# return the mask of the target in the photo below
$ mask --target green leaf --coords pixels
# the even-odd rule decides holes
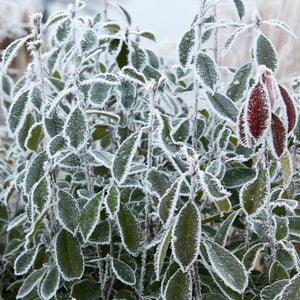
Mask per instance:
[[[22,275],[28,272],[32,265],[34,261],[38,251],[39,247],[37,246],[23,252],[17,257],[14,263],[14,268],[16,276],[17,275]]]
[[[87,120],[86,116],[80,107],[77,106],[71,113],[66,123],[65,130],[66,135],[68,138],[71,146],[77,149],[81,147],[86,143],[88,132],[88,127]]]
[[[275,221],[275,236],[277,241],[279,241],[287,238],[289,234],[288,223],[288,218],[286,217],[280,217],[275,215],[274,217]]]
[[[42,297],[46,299],[50,299],[54,296],[55,296],[57,289],[58,291],[60,280],[60,276],[58,268],[55,266],[50,266],[47,273],[41,284],[40,290],[41,294]]]
[[[125,284],[128,285],[134,285],[136,281],[135,274],[131,267],[124,262],[118,259],[112,258],[111,262],[112,268],[112,269],[118,280],[119,280]]]
[[[174,131],[174,133],[172,134],[175,141],[178,142],[186,142],[190,136],[190,121],[187,119],[183,119],[183,121],[178,125]]]
[[[281,297],[280,300],[288,300],[295,299],[295,300],[300,298],[300,275],[299,273],[296,275],[290,280],[288,285],[286,285],[284,289]]]
[[[64,122],[63,119],[59,118],[57,114],[58,113],[54,113],[52,118],[45,118],[45,121],[44,119],[46,130],[50,137],[53,137],[59,134],[63,131]]]
[[[159,215],[164,224],[169,224],[173,217],[176,206],[179,196],[182,182],[182,178],[178,178],[171,186],[166,192],[160,200],[158,209]]]
[[[80,279],[83,273],[84,269],[84,265],[82,251],[81,247],[78,240],[71,233],[64,229],[62,229],[59,233],[56,240],[55,246],[55,250],[57,261],[57,265],[63,278],[68,281],[76,279]]]
[[[28,136],[29,131],[32,126],[35,122],[34,117],[32,113],[28,113],[18,133],[18,142],[20,146],[24,151],[26,150],[25,146],[25,142]]]
[[[52,74],[55,69],[58,60],[58,56],[62,48],[60,47],[56,47],[51,51],[46,63],[47,68],[50,74]]]
[[[119,32],[121,29],[120,25],[114,22],[108,22],[104,24],[103,27],[104,28],[108,29],[108,31],[110,34],[114,34]]]
[[[153,41],[156,42],[156,40],[155,36],[152,32],[144,31],[142,32],[140,32],[139,35],[143,37]]]
[[[146,79],[144,75],[141,73],[137,71],[132,67],[128,66],[126,66],[122,68],[123,75],[124,74],[128,80],[132,80],[132,81],[142,85],[146,83]]]
[[[251,74],[252,68],[252,64],[248,63],[239,68],[234,74],[232,82],[230,83],[226,92],[227,96],[233,101],[236,102],[242,99],[246,90],[248,89],[249,82],[249,78]]]
[[[170,279],[167,284],[164,296],[164,299],[169,300],[188,300],[192,299],[192,282],[191,277],[189,273],[184,273],[180,268]]]
[[[65,41],[67,39],[71,32],[71,21],[69,18],[64,21],[60,23],[56,31],[56,38],[59,43],[61,43]]]
[[[109,188],[108,193],[105,199],[105,203],[107,211],[109,214],[111,218],[119,211],[120,201],[120,193],[118,188],[114,185],[113,185]]]
[[[45,151],[36,155],[34,159],[33,159],[26,175],[25,182],[25,191],[28,195],[29,194],[32,188],[44,175],[45,174],[44,167],[45,162],[48,160],[48,156],[46,152]]]
[[[129,64],[128,60],[129,52],[128,45],[124,42],[122,42],[122,46],[120,51],[116,59],[116,61],[120,69],[121,69]]]
[[[29,275],[24,281],[20,288],[19,287],[18,293],[16,297],[18,299],[25,299],[24,297],[28,295],[37,285],[43,276],[44,272],[44,271],[43,267],[42,269],[35,270],[31,273]]]
[[[286,269],[279,261],[275,260],[272,264],[269,271],[269,283],[271,284],[277,281],[290,278],[287,270]]]
[[[132,213],[125,205],[121,204],[120,209],[117,215],[118,224],[122,242],[123,245],[128,252],[134,256],[137,256],[140,250],[143,239],[144,241],[143,235],[140,224],[139,223],[136,219]]]
[[[210,102],[215,111],[222,117],[227,120],[231,121],[236,122],[239,114],[239,111],[233,101],[226,96],[217,92],[213,94],[207,91],[207,95]]]
[[[121,83],[120,87],[120,91],[121,103],[125,109],[129,110],[133,108],[135,106],[136,102],[136,88],[134,84],[127,80],[122,80]]]
[[[45,29],[46,28],[54,24],[60,20],[67,17],[68,16],[68,12],[64,10],[63,11],[59,11],[55,12],[51,15],[50,16],[47,21],[45,25]]]
[[[130,54],[130,61],[133,67],[138,71],[142,71],[146,63],[146,56],[145,51],[137,47],[133,47]]]
[[[228,250],[221,246],[207,239],[204,243],[213,271],[223,280],[224,284],[230,288],[234,291],[241,293],[246,289],[248,283],[248,279],[246,270],[244,266],[237,258],[237,257]]]
[[[260,293],[260,296],[262,300],[273,300],[277,298],[277,296],[279,296],[283,290],[285,286],[287,286],[289,282],[289,280],[279,280],[281,281],[277,281],[270,285],[263,288]],[[286,298],[290,300],[293,298]],[[280,299],[282,299],[281,297]]]
[[[254,170],[250,168],[237,167],[235,168],[231,168],[226,170],[225,174],[222,180],[224,184],[227,188],[235,188],[240,187],[254,178],[256,174]]]
[[[226,212],[226,213],[230,211],[232,207],[231,204],[231,203],[228,198],[224,198],[226,199],[221,199],[219,200],[215,199],[215,203],[217,207],[221,213],[222,216],[222,213]]]
[[[95,228],[98,222],[100,213],[102,198],[102,192],[101,192],[95,196],[87,202],[87,203],[82,210],[80,218],[80,226],[82,234],[85,240],[88,240],[90,236]]]
[[[89,28],[89,29],[85,31],[80,42],[80,48],[82,53],[90,52],[99,45],[97,45],[98,40],[96,32],[92,29]]]
[[[18,39],[17,39],[7,46],[2,56],[2,71],[5,73],[7,70],[13,59],[16,55],[18,51],[25,43],[31,36],[29,34],[28,36]]]
[[[270,188],[270,182],[268,171],[263,165],[261,161],[259,161],[256,166],[257,171],[257,175],[255,179],[245,184],[240,191],[240,197],[241,205],[245,212],[250,215],[255,213],[262,207],[269,196]]]
[[[118,54],[120,51],[123,43],[121,39],[119,38],[115,38],[111,40],[108,46],[108,50],[109,54],[113,56],[118,55]]]
[[[111,89],[111,85],[101,82],[95,82],[91,87],[89,93],[89,100],[94,104],[102,106],[105,101],[109,98]]]
[[[63,190],[59,190],[57,194],[58,198],[57,211],[58,209],[58,218],[60,222],[66,229],[67,230],[74,234],[77,227],[79,223],[80,216],[80,212],[79,207],[77,202],[72,195]]]
[[[184,34],[179,44],[178,53],[179,51],[179,60],[183,67],[186,67],[191,60],[192,55],[195,44],[195,30],[192,28]]]
[[[197,259],[200,242],[201,228],[201,218],[197,207],[193,202],[189,201],[184,205],[179,213],[174,226],[172,236],[172,248],[175,259],[181,267],[183,271],[187,270],[190,265]]]
[[[67,141],[63,136],[59,135],[57,135],[50,141],[49,146],[49,151],[51,155],[52,156],[53,156],[59,152],[64,151],[62,150],[67,150],[68,144],[67,146]]]
[[[44,138],[44,134],[42,125],[43,124],[39,123],[35,125],[30,129],[26,143],[27,148],[34,151],[35,152],[37,152],[39,144],[42,140]]]
[[[72,290],[71,296],[75,299],[78,300],[96,300],[101,299],[101,284],[94,280],[90,279],[83,279],[73,285]]]
[[[230,214],[222,224],[216,233],[214,241],[218,244],[224,247],[226,242],[227,237],[233,223],[239,211],[235,211]]]
[[[264,250],[264,245],[263,243],[259,243],[254,245],[246,252],[246,253],[243,258],[243,263],[245,267],[248,272],[252,271],[255,267],[255,264],[259,256],[259,253]]]
[[[154,79],[157,83],[160,81],[161,76],[162,76],[160,72],[153,67],[147,64],[144,68],[143,71],[143,73],[147,79],[148,80]],[[158,89],[163,86],[163,85],[159,86],[158,85]]]
[[[115,155],[113,163],[112,170],[113,175],[117,181],[121,184],[124,182],[127,176],[130,169],[131,164],[138,146],[140,144],[141,134],[142,136],[142,131],[140,130],[139,132],[135,132],[128,137],[120,146],[117,151]]]
[[[131,18],[129,14],[125,8],[119,4],[117,4],[117,6],[120,10],[125,18],[129,26],[130,24],[131,26]]]
[[[23,120],[27,105],[29,96],[29,92],[27,89],[26,91],[17,96],[16,100],[12,106],[8,116],[8,122],[10,130],[14,133],[19,126],[21,121]]]
[[[33,202],[36,206],[38,211],[40,212],[44,210],[44,208],[48,205],[50,194],[50,186],[48,183],[47,177],[45,176],[43,176],[38,183],[34,188],[32,194],[32,198]]]
[[[278,55],[274,46],[271,42],[265,35],[261,34],[259,34],[259,35],[256,42],[255,57],[258,65],[264,65],[275,73],[278,68]]]
[[[293,217],[288,217],[289,223],[289,233],[295,236],[300,237],[300,216],[295,216]]]
[[[154,264],[156,275],[156,279],[159,280],[160,273],[163,266],[164,260],[167,253],[168,247],[169,249],[169,244],[171,239],[173,227],[173,225],[171,225],[166,231],[161,242],[160,242],[154,257]]]
[[[220,76],[218,70],[218,68],[216,64],[211,57],[206,54],[202,52],[202,53],[198,54],[196,58],[196,71],[198,75],[200,80],[204,86],[209,88],[211,90],[215,90],[215,88],[218,82]]]
[[[243,0],[233,0],[235,7],[237,11],[238,15],[240,19],[241,21],[242,19],[245,14],[245,6]]]
[[[13,84],[13,82],[10,76],[3,74],[2,77],[2,90],[7,96],[11,96],[12,92]]]
[[[168,176],[164,172],[153,169],[147,175],[147,180],[151,185],[151,192],[156,195],[160,198],[165,194],[170,185],[170,180]]]
[[[227,198],[232,194],[226,190],[223,186],[218,178],[209,173],[205,172],[201,172],[201,179],[203,187],[203,188],[208,194],[211,199],[218,201]]]
[[[109,244],[110,240],[110,230],[109,223],[106,219],[105,221],[99,222],[94,229],[91,235],[90,234],[89,242],[99,244]]]
[[[35,86],[32,90],[30,94],[30,98],[32,103],[36,108],[40,110],[43,102],[42,91],[40,87],[39,86]]]
[[[293,173],[293,166],[291,158],[289,151],[287,151],[281,156],[280,160],[282,168],[282,173],[284,181],[284,187],[287,189],[292,179]]]

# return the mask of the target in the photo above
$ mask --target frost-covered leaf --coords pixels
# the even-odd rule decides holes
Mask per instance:
[[[114,156],[110,153],[105,151],[95,150],[91,150],[90,153],[95,160],[100,163],[104,166],[108,168],[111,168],[113,159]]]
[[[101,299],[101,284],[95,280],[91,279],[84,279],[77,282],[73,285],[72,290],[71,296],[75,299],[82,300],[96,300]]]
[[[279,84],[279,89],[283,100],[286,108],[286,112],[288,120],[288,133],[290,133],[294,128],[296,124],[297,116],[295,106],[292,99],[287,91],[283,86]]]
[[[89,91],[89,100],[94,104],[98,105],[102,105],[108,98],[110,94],[111,88],[111,87],[109,84],[101,82],[96,82],[94,83],[93,83]]]
[[[248,135],[246,131],[246,108],[245,104],[244,104],[241,109],[238,118],[238,132],[239,140],[242,142],[243,146],[249,147],[249,139]]]
[[[146,83],[146,79],[144,75],[132,67],[128,66],[126,66],[122,68],[123,75],[124,74],[128,80],[132,80],[132,81],[143,85],[144,84]]]
[[[151,32],[147,31],[143,31],[138,34],[143,37],[153,41],[156,42],[156,40],[155,35]]]
[[[98,222],[100,213],[102,198],[102,192],[100,192],[100,193],[96,195],[91,199],[88,201],[84,207],[81,212],[80,219],[80,226],[82,234],[85,240],[88,240],[90,236],[95,228]]]
[[[216,64],[212,58],[208,55],[202,52],[202,53],[198,54],[196,58],[196,71],[198,75],[200,80],[203,84],[204,86],[209,88],[211,90],[215,90],[215,88],[218,82],[220,76],[219,73],[218,68]]]
[[[298,237],[300,237],[300,217],[298,216],[294,216],[296,217],[291,217],[287,218],[289,219],[289,230],[290,234],[294,235]]]
[[[190,123],[188,119],[185,119],[177,126],[172,135],[175,141],[178,142],[183,142],[187,141],[190,135]]]
[[[35,152],[37,152],[39,144],[42,140],[44,137],[44,135],[42,123],[38,123],[35,125],[30,129],[26,143],[26,147],[31,150]]]
[[[257,174],[255,179],[245,184],[240,191],[240,199],[242,208],[250,215],[255,213],[262,207],[269,196],[270,190],[270,181],[268,171],[263,165],[263,164],[260,160],[256,166],[256,170]]]
[[[256,174],[254,170],[250,168],[237,167],[233,168],[227,169],[223,178],[222,181],[227,188],[235,188],[240,187],[246,183],[254,178]]]
[[[36,155],[35,157],[32,161],[27,172],[25,180],[25,191],[28,195],[35,183],[37,183],[43,176],[45,174],[44,167],[45,162],[48,160],[48,156],[46,152],[45,151]]]
[[[136,151],[141,139],[142,131],[140,131],[132,134],[121,144],[116,153],[114,158],[113,165],[112,169],[113,175],[119,183],[120,184],[122,184],[125,180],[127,176],[133,159]]]
[[[190,201],[183,206],[178,215],[173,228],[172,237],[172,248],[175,259],[178,262],[184,272],[197,258],[199,249],[200,242],[201,228],[201,218],[198,209],[194,203]]]
[[[195,32],[194,28],[191,28],[190,30],[185,33],[180,42],[179,45],[178,51],[179,55],[179,60],[183,67],[186,67],[188,64],[190,62],[194,46],[195,46]]]
[[[251,89],[247,107],[246,108],[246,123],[252,136],[257,140],[262,137],[267,128],[270,121],[270,105],[266,89],[260,81],[255,84],[254,88]]]
[[[117,6],[122,13],[126,20],[129,26],[130,24],[131,26],[131,19],[130,15],[124,7],[119,4],[117,4]]]
[[[45,125],[47,132],[50,137],[53,137],[63,132],[64,120],[59,117],[57,113],[54,113],[52,117],[53,118],[46,118],[44,119]]]
[[[279,29],[283,30],[289,34],[291,36],[296,39],[297,38],[295,34],[289,26],[285,23],[277,19],[270,19],[268,20],[263,20],[263,22],[261,23],[267,24],[273,26],[274,26]]]
[[[68,16],[68,12],[64,10],[59,10],[61,11],[57,11],[50,15],[50,16],[47,21],[45,25],[45,29],[46,28],[54,24],[60,20],[67,17]]]
[[[211,174],[206,172],[201,172],[201,180],[203,187],[203,188],[208,194],[211,199],[217,200],[221,200],[226,198],[230,196],[232,194],[231,193],[227,191],[221,183],[220,180]]]
[[[252,64],[248,63],[239,68],[235,73],[233,77],[233,79],[229,85],[227,90],[226,93],[229,98],[235,102],[236,102],[242,99],[244,94],[248,87],[249,79],[252,69]]]
[[[171,220],[173,217],[180,191],[182,182],[182,178],[178,178],[171,186],[162,197],[160,201],[158,209],[159,215],[161,219],[165,224],[169,224]]]
[[[143,74],[145,75],[146,79],[150,81],[152,79],[153,79],[158,83],[160,82],[161,76],[162,76],[160,72],[151,66],[150,65],[146,65],[144,69],[143,70]],[[159,84],[158,87],[160,87]]]
[[[243,26],[237,28],[237,29],[232,32],[226,41],[224,47],[223,55],[225,55],[233,44],[237,38],[237,36],[250,27],[243,25],[245,26],[241,25]]]
[[[255,264],[259,256],[260,252],[264,250],[264,245],[263,243],[260,243],[253,245],[245,254],[243,258],[243,263],[247,271],[250,272],[255,268]]]
[[[274,46],[271,42],[265,35],[261,34],[258,35],[256,42],[255,57],[258,65],[264,65],[275,73],[278,68],[278,55]]]
[[[236,256],[229,251],[223,247],[207,239],[204,243],[211,265],[214,272],[223,280],[224,284],[231,288],[233,290],[237,292],[242,293],[245,289],[247,287],[248,281],[246,270],[243,264],[238,260]]]
[[[47,69],[51,75],[57,66],[58,58],[62,48],[60,47],[55,47],[49,54],[49,56],[47,56],[46,65]]]
[[[160,198],[164,195],[169,187],[171,182],[167,174],[161,171],[159,171],[155,169],[154,169],[147,173],[147,180],[151,185],[151,192]]]
[[[121,203],[119,212],[117,213],[117,217],[119,229],[121,235],[122,243],[125,248],[128,252],[134,256],[137,256],[139,252],[142,243],[144,239],[140,224],[130,210],[123,204],[122,205]]]
[[[272,141],[276,156],[279,158],[281,157],[286,149],[287,143],[287,134],[286,129],[283,122],[282,121],[276,114],[272,113],[271,125],[272,137]]]
[[[80,48],[82,53],[90,52],[99,45],[97,45],[98,40],[96,32],[92,29],[89,28],[89,29],[85,31],[80,42]]]
[[[299,299],[300,297],[300,275],[299,273],[293,277],[285,287],[281,296],[280,300],[284,300]]]
[[[68,138],[71,146],[77,149],[83,146],[85,143],[87,139],[88,132],[88,128],[87,119],[85,114],[80,107],[76,107],[71,113],[66,123],[65,130],[66,135]]]
[[[218,244],[224,247],[228,234],[235,219],[239,211],[235,211],[230,214],[222,224],[218,230],[215,236],[214,241]]]
[[[289,282],[289,280],[281,280],[274,282],[274,283],[263,288],[260,293],[260,296],[262,300],[272,300],[277,299],[277,296],[279,296],[283,290],[285,286],[287,286]],[[281,299],[280,297],[279,299]]]
[[[62,229],[59,233],[56,239],[55,248],[56,257],[57,261],[57,265],[63,278],[67,281],[75,279],[80,279],[83,273],[84,269],[84,263],[83,259],[82,250],[78,240],[76,236],[74,237],[71,233],[64,229]]]
[[[271,284],[279,280],[289,279],[289,275],[287,270],[285,268],[279,261],[275,260],[270,267],[269,274],[269,280],[270,284]]]
[[[51,156],[53,156],[58,153],[64,150],[67,150],[68,144],[66,138],[60,135],[57,135],[50,141],[49,146],[49,152]]]
[[[245,14],[245,6],[243,0],[233,0],[235,7],[237,11],[238,15],[240,19],[241,20]]]
[[[177,142],[175,142],[171,134],[172,130],[170,119],[167,115],[160,113],[157,114],[157,115],[160,122],[160,128],[159,130],[163,145],[165,149],[173,154],[174,154],[178,153],[181,149],[181,144]]]
[[[148,50],[144,50],[146,51],[149,65],[150,65],[154,68],[158,69],[160,65],[160,61],[158,56],[151,50],[147,49]]]
[[[41,109],[42,104],[43,102],[43,98],[42,91],[40,86],[35,86],[31,91],[30,95],[30,99],[32,103],[37,109]]]
[[[71,28],[72,24],[70,19],[68,17],[67,19],[61,22],[60,23],[56,31],[56,38],[59,43],[61,43],[65,41],[69,36],[71,32]]]
[[[68,153],[70,154],[65,155],[59,162],[60,165],[65,167],[74,168],[78,168],[80,165],[80,158],[77,154],[73,153]]]
[[[17,275],[22,275],[28,272],[32,265],[38,252],[39,247],[37,246],[23,252],[17,257],[14,263],[14,268],[16,276]]]
[[[99,222],[94,229],[91,235],[90,234],[89,242],[100,244],[108,244],[110,240],[110,230],[109,223],[106,219],[106,221]]]
[[[26,42],[31,36],[29,34],[28,36],[18,39],[17,39],[10,44],[8,46],[4,51],[2,57],[2,71],[5,72],[6,72],[13,59],[16,55],[18,51]]]
[[[156,276],[156,279],[159,280],[160,273],[163,266],[164,261],[169,245],[171,239],[173,227],[173,225],[166,230],[162,239],[157,248],[154,259],[154,264]]]
[[[105,203],[107,211],[112,218],[117,212],[118,212],[120,204],[120,193],[118,188],[114,185],[112,185],[109,189],[106,197],[105,198]]]
[[[8,118],[8,122],[10,130],[14,133],[20,124],[20,122],[24,119],[25,115],[26,108],[28,101],[29,92],[27,89],[26,91],[18,95],[16,100],[12,106],[9,113]]]
[[[188,300],[192,299],[192,280],[190,275],[188,272],[184,273],[180,268],[170,279],[168,282],[165,290],[164,299],[169,300]]]
[[[58,198],[58,203],[57,207],[58,211],[58,218],[61,224],[69,231],[74,234],[75,231],[79,223],[80,213],[79,207],[77,202],[72,195],[63,190],[59,190],[57,194]]]
[[[146,63],[146,55],[143,49],[142,49],[137,46],[133,46],[130,55],[130,62],[133,67],[138,71],[142,71]]]
[[[224,198],[226,199],[221,199],[219,200],[215,199],[215,204],[221,213],[225,212],[229,212],[231,209],[232,208],[231,203],[228,198]]]
[[[54,296],[55,296],[57,289],[59,288],[60,276],[58,268],[55,266],[51,266],[53,267],[49,267],[48,271],[41,284],[40,290],[41,294],[44,299],[50,299]]]
[[[42,278],[44,273],[44,269],[42,267],[41,269],[35,270],[31,273],[29,275],[24,281],[20,288],[19,287],[18,293],[16,297],[18,299],[24,299],[37,285]]]
[[[293,173],[293,166],[291,158],[289,151],[286,151],[281,157],[280,159],[282,168],[282,172],[284,181],[284,187],[287,188],[290,183],[292,179]]]
[[[111,261],[112,269],[118,280],[119,280],[125,284],[128,285],[134,285],[136,281],[135,274],[131,267],[129,265],[122,261],[118,259],[113,258]]]
[[[125,109],[129,110],[133,108],[135,106],[136,102],[136,88],[134,84],[127,80],[122,80],[121,83],[120,87],[120,91],[121,103]]]
[[[18,142],[20,146],[23,150],[26,150],[25,146],[25,142],[28,136],[29,131],[32,126],[35,122],[34,117],[32,113],[28,113],[26,116],[24,121],[18,133]]]
[[[41,212],[45,208],[49,201],[50,193],[50,186],[46,177],[47,176],[43,176],[40,180],[38,184],[34,187],[32,194],[32,198],[33,202],[36,206],[39,212],[40,211]]]
[[[209,100],[213,107],[221,116],[222,117],[230,121],[236,122],[239,114],[239,112],[236,106],[231,99],[230,99],[226,96],[217,92],[213,94],[207,91],[207,95]]]

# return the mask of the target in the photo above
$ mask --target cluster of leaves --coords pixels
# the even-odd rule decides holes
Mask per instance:
[[[299,196],[299,165],[295,164],[299,150],[299,123],[297,119],[298,103],[289,90],[275,79],[279,61],[272,43],[260,30],[260,22],[278,27],[292,34],[287,25],[275,20],[263,21],[257,16],[252,25],[215,19],[214,8],[218,1],[203,0],[194,22],[178,44],[179,65],[169,66],[150,49],[143,49],[141,38],[156,39],[152,33],[131,29],[130,15],[123,7],[108,1],[103,13],[96,14],[93,18],[79,15],[84,3],[77,1],[66,10],[55,12],[44,25],[41,14],[32,16],[32,30],[29,35],[13,42],[5,51],[2,58],[1,101],[8,114],[8,127],[13,139],[1,149],[0,225],[1,292],[6,299],[129,299],[297,299],[300,294],[300,263],[296,248],[300,235],[300,212],[297,208]],[[225,43],[225,51],[245,29],[253,28],[255,35],[250,62],[237,69],[219,67],[216,62],[216,31],[223,27],[236,28]],[[24,74],[15,84],[6,72],[21,46],[26,44],[33,58]],[[245,12],[243,0],[232,0],[232,5],[241,20]],[[125,21],[111,21],[107,16],[108,8],[119,12]],[[221,70],[233,79],[228,83],[222,81]]]

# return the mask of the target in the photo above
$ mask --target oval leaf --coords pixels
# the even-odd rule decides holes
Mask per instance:
[[[109,190],[107,195],[105,199],[105,203],[107,210],[107,211],[110,215],[112,217],[119,211],[120,201],[120,193],[118,188],[114,185],[112,185]]]
[[[59,286],[60,278],[60,276],[58,268],[55,265],[54,267],[50,267],[47,273],[41,284],[41,294],[44,299],[49,299],[55,296],[57,290]]]
[[[131,267],[122,261],[118,259],[113,258],[111,262],[112,262],[112,269],[118,280],[128,285],[134,285],[136,281],[135,274]]]
[[[191,59],[191,55],[193,51],[193,49],[195,45],[195,30],[192,28],[184,34],[179,44],[178,53],[179,51],[179,60],[183,67],[186,67],[190,61]]]
[[[275,152],[275,153],[279,159],[280,158],[284,152],[286,148],[287,144],[287,134],[286,129],[282,121],[281,120],[276,114],[272,113],[271,127],[272,133],[272,141]]]
[[[28,272],[34,261],[37,254],[38,250],[39,247],[35,247],[33,248],[21,253],[16,259],[14,263],[14,268],[16,276],[17,275],[22,275]]]

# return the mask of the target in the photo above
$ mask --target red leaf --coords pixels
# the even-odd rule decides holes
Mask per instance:
[[[273,86],[273,78],[271,72],[267,70],[265,70],[265,71],[262,75],[262,79],[267,89],[271,106],[271,109],[275,108],[274,107],[275,100],[275,96]]]
[[[238,120],[239,137],[243,145],[244,144],[245,146],[249,146],[249,140],[247,135],[245,131],[245,105],[243,105],[243,106],[240,113]]]
[[[277,154],[278,158],[280,158],[284,152],[287,142],[287,136],[286,129],[283,122],[281,120],[276,114],[272,113],[272,119],[271,123],[272,135],[273,147],[274,145],[275,153]]]
[[[290,133],[293,129],[295,127],[296,121],[296,111],[294,103],[289,94],[283,86],[279,85],[278,84],[281,95],[286,107],[287,116],[288,120],[288,133]]]
[[[267,92],[264,86],[261,82],[258,82],[252,90],[249,99],[247,110],[247,121],[250,133],[257,140],[263,135],[268,126],[270,118],[270,108],[268,96]]]

